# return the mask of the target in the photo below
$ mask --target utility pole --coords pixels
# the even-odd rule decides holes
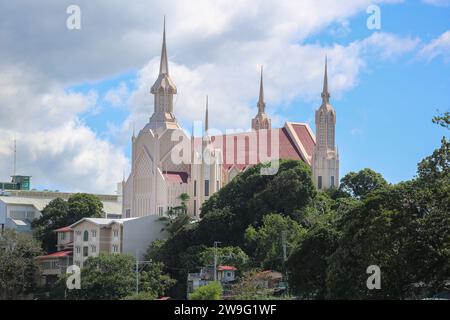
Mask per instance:
[[[14,138],[14,159],[13,172],[13,176],[17,175],[16,174],[16,170],[17,156],[17,150],[16,139],[16,135]]]
[[[286,239],[287,231],[285,230],[283,231],[282,232],[282,241],[283,257],[283,262],[284,264],[287,260],[287,246]]]
[[[152,262],[152,260],[146,261],[139,261],[138,257],[138,253],[139,249],[136,249],[136,260],[135,265],[136,283],[136,288],[135,286],[136,296],[139,292],[139,276],[140,266],[144,267]]]
[[[216,283],[217,279],[217,248],[218,244],[222,243],[218,241],[215,241],[214,244],[214,280]]]

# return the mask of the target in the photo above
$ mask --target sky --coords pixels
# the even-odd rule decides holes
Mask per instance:
[[[204,119],[205,95],[209,96],[210,127],[221,129],[248,129],[257,110],[260,65],[264,66],[266,110],[274,127],[282,127],[285,121],[306,122],[315,130],[314,111],[320,106],[325,54],[328,56],[331,102],[337,113],[336,142],[340,151],[340,176],[368,167],[380,172],[389,182],[395,183],[413,178],[419,161],[433,152],[446,132],[431,122],[432,116],[450,109],[450,0],[383,1],[281,0],[200,0],[194,1],[170,0],[98,0],[94,1],[80,0],[0,1],[0,181],[7,181],[13,172],[13,140],[17,139],[17,174],[31,175],[33,188],[77,192],[114,193],[117,184],[130,170],[130,142],[134,127],[137,132],[147,123],[153,111],[153,100],[150,89],[158,74],[163,18],[165,14],[170,74],[178,89],[173,112],[184,128],[190,129],[192,121]],[[66,13],[70,4],[80,8],[80,29],[67,28],[73,12]],[[373,4],[380,9],[380,28],[369,28],[367,22],[373,18]]]

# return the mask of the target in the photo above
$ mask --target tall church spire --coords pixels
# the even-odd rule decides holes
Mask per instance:
[[[166,39],[165,17],[164,16],[163,33],[163,37],[160,61],[160,67],[159,74],[157,79],[151,88],[151,92],[154,96],[154,112],[147,127],[151,129],[156,129],[160,128],[164,129],[171,128],[178,129],[180,128],[175,118],[173,111],[173,101],[174,103],[173,95],[177,94],[177,88],[169,75],[167,50]]]
[[[258,107],[258,112],[260,113],[264,113],[265,111],[264,93],[263,82],[263,66],[261,66],[261,74],[260,83],[259,100],[257,105]]]
[[[328,81],[327,62],[327,55],[325,58],[325,67],[323,85],[323,90],[321,95],[322,97],[322,104],[328,104],[330,96],[328,88]]]
[[[328,85],[328,69],[327,58],[325,58],[325,68],[324,73],[323,88],[321,96],[322,98],[322,103],[315,113],[316,133],[316,143],[312,159],[312,164],[313,180],[318,189],[321,190],[337,187],[339,180],[339,155],[336,148],[335,139],[336,113],[330,102],[330,95]]]
[[[270,120],[265,112],[264,92],[263,77],[263,66],[261,66],[260,84],[259,93],[259,98],[257,103],[258,111],[257,115],[252,120],[252,129],[255,130],[266,129],[270,129],[271,127],[271,120]]]
[[[206,103],[205,120],[205,135],[209,134],[208,133],[209,127],[209,123],[208,106],[208,95],[206,95]]]
[[[160,65],[160,69],[159,73],[162,74],[169,74],[168,63],[167,49],[166,42],[166,28],[165,17],[164,15],[163,30],[163,41],[161,54]]]

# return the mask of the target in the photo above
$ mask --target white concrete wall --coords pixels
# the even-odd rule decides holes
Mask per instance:
[[[138,252],[138,258],[142,260],[148,248],[153,241],[159,239],[164,239],[168,236],[160,231],[163,227],[162,222],[156,221],[160,218],[156,215],[151,215],[123,222],[123,244],[122,253],[129,254],[135,256]]]

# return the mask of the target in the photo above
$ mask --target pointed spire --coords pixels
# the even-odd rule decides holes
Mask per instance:
[[[261,71],[260,86],[259,99],[258,104],[258,108],[260,112],[264,112],[265,105],[264,98],[263,78],[263,67],[261,64]]]
[[[206,104],[205,121],[205,134],[206,136],[209,129],[209,123],[208,106],[208,95],[206,95]]]
[[[329,103],[330,93],[329,95],[328,85],[328,81],[327,62],[327,55],[325,58],[325,69],[324,73],[323,90],[321,95],[322,97],[323,104]]]
[[[167,47],[166,46],[166,34],[165,21],[165,17],[164,15],[163,32],[163,41],[161,54],[160,69],[160,74],[167,74],[169,73],[168,66]]]

